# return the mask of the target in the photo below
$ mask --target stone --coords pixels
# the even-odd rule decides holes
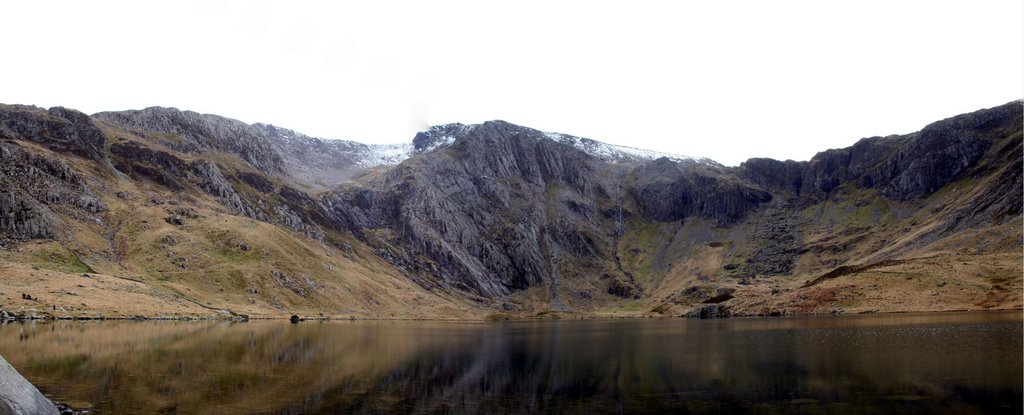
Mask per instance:
[[[713,318],[724,318],[729,316],[726,308],[718,304],[710,304],[708,305],[696,308],[687,313],[685,317],[692,318],[708,319]]]
[[[0,355],[0,415],[58,415],[59,413],[55,405],[45,397],[27,380]]]

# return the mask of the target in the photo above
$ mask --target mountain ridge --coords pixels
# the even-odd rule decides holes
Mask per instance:
[[[113,276],[128,274],[155,292],[258,315],[279,313],[291,308],[373,316],[477,316],[494,312],[533,316],[545,313],[696,315],[760,314],[871,310],[872,306],[838,298],[860,290],[881,271],[907,274],[906,267],[926,268],[919,280],[939,278],[947,264],[926,259],[957,257],[971,271],[956,278],[986,289],[961,298],[945,289],[935,294],[941,301],[905,293],[905,282],[875,282],[914,298],[912,307],[876,298],[879,308],[897,310],[961,307],[965,303],[1019,308],[1020,297],[1006,286],[1020,286],[1018,257],[1021,203],[1021,104],[1017,102],[941,120],[908,135],[863,138],[851,147],[823,151],[804,162],[752,158],[733,168],[707,160],[627,149],[564,134],[547,133],[501,121],[436,126],[418,134],[406,145],[376,147],[355,142],[318,139],[278,127],[159,107],[87,116],[72,110],[0,105],[0,132],[5,168],[0,170],[0,229],[6,246],[47,251],[27,256],[1,249],[0,265],[27,275],[26,263],[45,263],[53,272],[73,266]],[[824,289],[831,292],[809,303],[805,298]],[[244,229],[258,229],[278,236],[265,238]],[[44,258],[66,258],[58,267]]]

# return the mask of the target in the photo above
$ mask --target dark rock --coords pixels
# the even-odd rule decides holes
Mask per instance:
[[[213,115],[200,114],[190,111],[182,111],[172,108],[151,107],[147,109],[118,112],[106,112],[95,114],[96,118],[116,123],[132,129],[162,133],[178,136],[182,140],[169,140],[162,143],[170,148],[186,154],[198,154],[201,150],[206,149],[222,151],[237,155],[260,171],[283,172],[283,160],[264,134],[254,127],[235,120]]]
[[[0,139],[31,141],[42,145],[56,152],[72,154],[93,160],[105,159],[105,137],[88,116],[77,111],[59,107],[52,108],[47,111],[35,107],[0,105]]]
[[[0,191],[0,236],[20,240],[24,240],[36,238],[49,238],[53,236],[53,229],[49,221],[42,212],[35,204],[11,193]]]
[[[190,219],[195,219],[199,218],[198,212],[194,209],[189,207],[177,206],[173,206],[165,209],[168,213],[172,215],[179,216]]]
[[[706,319],[715,318],[722,318],[729,317],[729,314],[726,308],[718,304],[711,304],[696,308],[687,313],[685,317],[694,318]]]
[[[690,216],[695,216],[713,220],[721,226],[727,226],[745,217],[747,213],[773,198],[770,194],[733,177],[721,171],[701,165],[676,163],[666,158],[661,158],[638,168],[634,173],[637,177],[636,188],[632,190],[637,203],[643,214],[657,221],[678,221]]]
[[[300,317],[296,315],[292,315],[290,318],[290,322],[294,324],[296,324],[300,322],[301,321]]]
[[[642,291],[641,288],[631,281],[621,278],[613,278],[609,280],[607,292],[612,295],[623,298],[636,299],[641,298]]]
[[[274,191],[274,184],[263,176],[261,174],[245,172],[240,172],[235,175],[238,179],[247,184],[254,189],[262,193],[270,193]]]
[[[182,226],[183,225],[183,221],[181,217],[172,215],[171,216],[167,216],[164,220],[169,224],[178,226]]]
[[[184,188],[181,180],[186,178],[186,174],[189,169],[185,161],[170,153],[159,150],[155,150],[133,141],[112,143],[109,149],[110,153],[114,158],[114,166],[120,171],[136,179],[148,179],[171,190],[180,190]],[[161,202],[154,202],[155,205]]]
[[[801,163],[790,160],[782,161],[764,158],[752,158],[740,164],[740,174],[746,179],[764,188],[784,192],[793,192],[798,194],[802,188],[803,168],[807,163]]]
[[[716,304],[724,302],[734,298],[731,291],[723,292],[719,289],[719,293],[715,296],[704,301],[702,303],[711,304]]]

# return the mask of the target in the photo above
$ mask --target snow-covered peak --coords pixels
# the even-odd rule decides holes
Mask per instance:
[[[590,139],[577,137],[559,133],[544,132],[547,138],[560,143],[570,145],[604,161],[613,162],[646,161],[659,159],[664,157],[677,162],[688,162],[712,165],[719,165],[709,158],[697,158],[689,156],[635,148],[610,144]]]

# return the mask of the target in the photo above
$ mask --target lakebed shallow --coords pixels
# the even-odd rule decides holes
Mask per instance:
[[[489,322],[379,321],[336,321],[293,324],[278,321],[228,322],[133,321],[18,323],[0,326],[0,352],[50,399],[93,408],[95,413],[529,413],[533,412],[654,413],[670,411],[782,413],[1020,413],[1022,408],[1022,312],[997,312],[823,316],[710,320],[653,319]]]

